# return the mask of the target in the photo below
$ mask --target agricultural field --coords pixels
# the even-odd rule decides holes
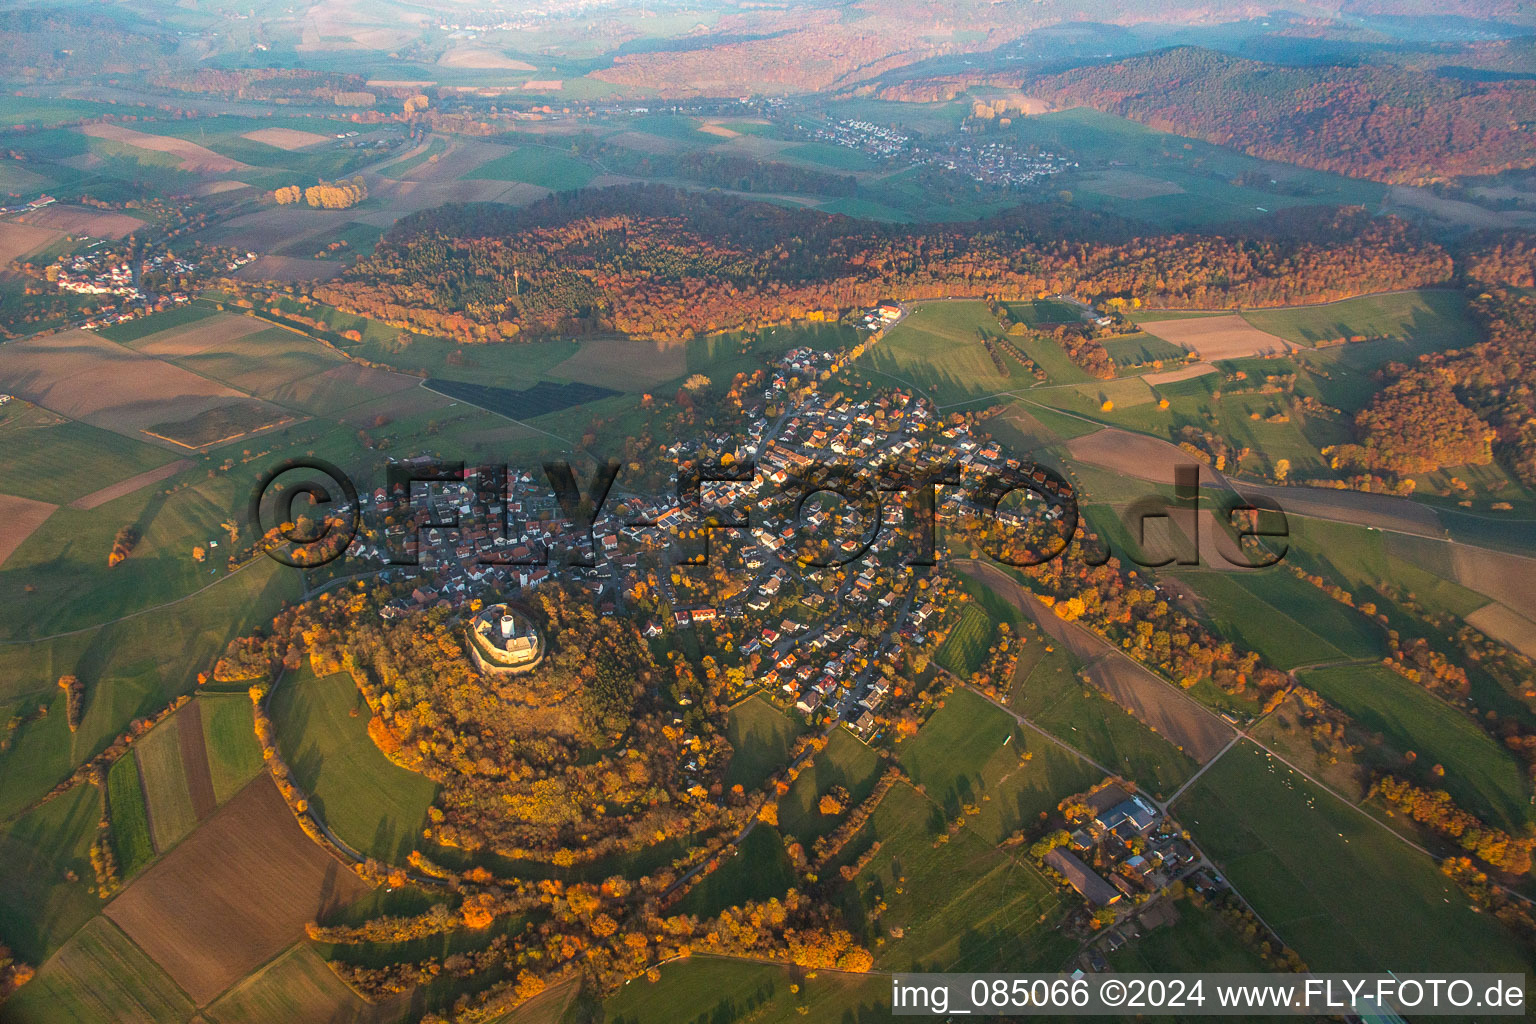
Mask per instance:
[[[180,714],[159,725],[134,745],[148,807],[151,829],[157,851],[165,852],[192,831],[197,821],[180,740]]]
[[[7,524],[7,531],[0,543],[0,565],[38,529],[45,523],[57,507],[49,503],[0,493],[0,515]]]
[[[486,162],[460,175],[465,179],[483,179],[520,182],[559,191],[581,188],[589,183],[597,172],[588,163],[557,149],[525,145]]]
[[[1341,708],[1367,730],[1381,734],[1393,748],[1403,753],[1413,750],[1424,763],[1444,765],[1445,775],[1435,785],[1448,791],[1460,805],[1506,829],[1519,830],[1522,824],[1533,819],[1528,786],[1517,760],[1464,713],[1381,665],[1325,667],[1301,673],[1301,681]]]
[[[424,386],[442,395],[515,420],[532,419],[618,395],[622,392],[594,385],[578,383],[554,384],[543,380],[526,389],[516,390],[451,380],[428,379]]]
[[[295,783],[308,793],[315,813],[344,841],[363,853],[393,863],[402,862],[409,850],[418,846],[427,809],[437,791],[433,781],[390,763],[368,737],[366,729],[370,711],[349,675],[341,674],[318,679],[305,671],[289,674],[273,692],[269,710],[279,738],[279,751],[292,771]]]
[[[687,371],[688,346],[671,345],[634,340],[584,340],[575,354],[551,367],[548,372],[552,378],[572,380],[602,386],[618,384],[647,386],[683,377]]]
[[[1065,904],[1053,885],[1033,867],[996,848],[971,825],[961,829],[945,844],[935,840],[944,830],[943,815],[923,795],[904,783],[890,791],[860,835],[883,843],[871,862],[837,898],[851,921],[864,921],[865,939],[876,951],[876,966],[882,970],[913,971],[1056,970],[1070,955],[1076,943],[1054,927]],[[870,912],[876,901],[884,901],[889,908],[870,921]]]
[[[749,791],[759,788],[776,769],[787,764],[792,744],[802,730],[801,724],[782,712],[760,694],[736,704],[730,711],[726,734],[734,751],[723,780],[727,787],[739,784]]]
[[[1283,670],[1323,662],[1378,658],[1384,651],[1384,637],[1380,628],[1355,611],[1338,604],[1315,587],[1279,566],[1251,573],[1178,572],[1176,577],[1197,596],[1198,611],[1221,635],[1263,655],[1267,662]]]
[[[993,640],[994,631],[992,623],[987,614],[974,605],[967,605],[934,657],[936,662],[947,670],[963,679],[969,679],[980,667]]]
[[[217,803],[222,804],[231,798],[264,768],[259,744],[254,736],[254,720],[249,699],[243,694],[200,694],[197,700],[213,790]]]
[[[1257,329],[1306,347],[1353,338],[1395,340],[1403,353],[1394,358],[1468,345],[1479,338],[1478,330],[1467,317],[1465,296],[1453,290],[1417,290],[1356,298],[1321,305],[1278,309],[1248,310],[1241,316]]]
[[[1082,321],[1084,311],[1079,307],[1064,301],[1053,299],[1039,299],[1031,301],[1006,303],[1006,308],[1009,315],[1013,320],[1032,328],[1036,328],[1059,324],[1076,324]]]
[[[156,855],[154,840],[151,833],[136,750],[131,750],[115,762],[108,771],[107,805],[111,823],[113,844],[123,876],[130,879]]]
[[[1432,860],[1409,847],[1383,825],[1317,787],[1245,741],[1213,765],[1175,805],[1174,812],[1254,908],[1314,970],[1489,970],[1530,971],[1532,958],[1490,916],[1471,912],[1464,894],[1439,872]]]
[[[8,266],[13,261],[21,259],[47,246],[63,237],[63,232],[38,225],[12,220],[2,220],[0,224],[0,265]]]
[[[1232,737],[1232,729],[1212,712],[1172,684],[1165,681],[1077,623],[1068,623],[1050,612],[1006,574],[990,564],[967,562],[961,568],[969,575],[979,579],[1018,608],[1026,611],[1045,634],[1069,653],[1080,663],[1089,683],[1112,698],[1145,725],[1202,764],[1220,751]],[[1196,692],[1201,701],[1221,701],[1225,696],[1211,687]]]
[[[1076,676],[1074,659],[1062,649],[1046,651],[1047,642],[1034,632],[1026,646],[1033,651],[1022,657],[1009,706],[1044,730],[1133,781],[1158,798],[1172,793],[1198,768],[1197,763],[1162,736],[1155,733],[1102,692],[1085,684]]]
[[[25,339],[0,347],[0,387],[58,414],[138,439],[155,430],[176,435],[178,445],[196,447],[218,439],[196,429],[174,430],[168,425],[195,422],[202,416],[222,417],[226,427],[243,432],[282,420],[286,413],[160,359],[145,356],[84,331],[73,331],[43,339]]]
[[[980,806],[980,814],[967,819],[967,828],[990,843],[998,843],[1015,830],[1035,821],[1040,812],[1054,810],[1061,799],[1101,781],[1103,773],[1015,722],[1011,715],[970,690],[955,688],[917,735],[897,746],[898,760],[914,781],[922,784],[935,809],[949,821],[962,814],[966,805]]]
[[[1114,115],[1080,107],[1015,119],[1006,136],[1011,141],[1059,152],[1065,150],[1082,164],[1082,172],[1058,176],[1052,183],[1070,191],[1073,203],[1146,221],[1158,227],[1180,230],[1260,217],[1269,211],[1306,204],[1379,205],[1387,192],[1384,185],[1250,157],[1231,149],[1159,131]],[[1240,177],[1268,183],[1262,188],[1233,183]]]
[[[677,1024],[708,1024],[740,1020],[750,1014],[754,1024],[790,1024],[804,1020],[841,1020],[853,1014],[855,1018],[888,1013],[889,986],[885,978],[823,970],[808,978],[800,971],[780,965],[697,955],[662,966],[660,980],[653,984],[642,981],[622,988],[602,1006],[608,1024],[645,1024],[662,1019]]]
[[[1291,343],[1282,338],[1265,332],[1253,326],[1241,316],[1234,315],[1206,316],[1184,319],[1160,320],[1143,324],[1143,330],[1161,340],[1195,353],[1202,360],[1223,360],[1287,352],[1292,348]]]
[[[175,849],[148,869],[108,906],[105,913],[199,1004],[207,1003],[302,936],[303,925],[328,909],[356,898],[368,889],[354,874],[304,834],[273,783],[265,778],[254,781]]]
[[[60,416],[37,407],[14,403],[16,411],[0,419],[0,444],[6,453],[6,467],[3,489],[9,494],[60,505],[68,504],[99,491],[104,486],[174,462],[173,457],[155,445]]]
[[[126,1021],[139,1021],[148,1024],[181,1024],[191,1016],[194,1006],[186,994],[109,919],[97,916],[73,937],[6,1006],[6,1020],[24,1024],[113,1024]]]
[[[1189,355],[1189,350],[1145,331],[1102,340],[1103,346],[1121,370],[1140,367],[1160,362],[1171,367],[1176,367],[1185,362]]]
[[[388,1012],[399,1007],[369,1005],[355,995],[307,944],[301,942],[232,988],[203,1011],[202,1018],[211,1024],[264,1024],[277,1021],[323,1021],[329,1024],[358,1024],[388,1020]]]

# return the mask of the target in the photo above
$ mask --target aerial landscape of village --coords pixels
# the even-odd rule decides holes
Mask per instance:
[[[1483,1020],[1522,1015],[1536,932],[1536,8],[1524,0],[1285,0],[1224,6],[1181,0],[659,0],[0,0],[0,1022],[80,1024],[716,1024],[1095,1014],[1101,1019]],[[1478,978],[1478,1002],[1428,1008],[1405,995],[1221,1007],[1195,977]]]

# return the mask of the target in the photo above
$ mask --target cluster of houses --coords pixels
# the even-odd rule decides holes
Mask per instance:
[[[911,141],[911,137],[892,128],[854,119],[830,119],[811,130],[811,135],[816,139],[859,151],[880,158],[893,157],[906,151]]]
[[[1093,816],[1071,833],[1067,845],[1050,851],[1044,861],[1058,872],[1095,908],[1112,907],[1124,901],[1133,904],[1158,893],[1199,865],[1198,855],[1175,824],[1165,817],[1148,799],[1114,783],[1088,797]]]
[[[1016,190],[1023,190],[1063,171],[1076,168],[1077,162],[1049,151],[1035,151],[1006,142],[993,141],[982,143],[965,142],[947,149],[919,148],[913,154],[914,162],[937,167],[963,175],[975,181]]]
[[[138,300],[144,297],[137,284],[137,279],[129,260],[116,250],[91,248],[63,258],[50,270],[60,290],[81,294],[96,295],[117,295],[129,300]]]
[[[863,311],[855,318],[855,326],[861,329],[876,331],[883,330],[893,325],[901,318],[902,310],[897,303],[882,303],[874,307]]]
[[[533,589],[556,577],[585,586],[602,614],[637,613],[648,637],[660,640],[669,632],[728,630],[734,642],[716,656],[744,677],[806,716],[836,716],[866,736],[877,734],[907,648],[927,643],[943,615],[913,582],[911,516],[900,495],[884,494],[877,522],[868,521],[850,501],[841,510],[825,492],[798,501],[797,478],[818,466],[840,463],[873,475],[885,467],[955,466],[964,481],[1020,465],[986,437],[973,437],[967,424],[949,424],[928,401],[899,391],[858,399],[823,392],[817,384],[837,354],[795,348],[773,366],[762,409],[785,401],[791,380],[803,381],[798,403],[770,418],[760,410],[733,434],[714,431],[664,447],[668,459],[754,464],[751,480],[702,482],[696,496],[626,494],[622,475],[594,524],[593,544],[563,512],[543,475],[515,470],[488,480],[472,469],[462,482],[418,484],[411,498],[379,488],[359,496],[364,525],[335,573],[353,576],[361,559],[389,580],[410,580],[413,589],[384,610],[388,617],[443,604],[457,609],[475,598]],[[720,558],[732,585],[720,589],[704,573],[690,578],[673,570],[702,549],[697,530],[713,511],[720,521],[748,519],[747,529],[710,532],[711,558]],[[801,541],[809,536],[828,538],[838,564],[816,567],[801,562]],[[938,515],[950,518],[974,510],[964,491],[945,489]],[[1059,514],[1060,508],[1041,498],[1041,515]],[[648,594],[644,608],[630,609],[636,593]]]

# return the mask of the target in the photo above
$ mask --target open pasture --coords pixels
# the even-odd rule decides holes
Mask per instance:
[[[1388,829],[1310,782],[1246,741],[1214,764],[1176,804],[1173,811],[1247,900],[1316,971],[1531,970],[1531,957],[1490,915],[1474,913],[1461,889],[1439,872],[1433,860],[1406,845]]]
[[[880,760],[873,750],[844,729],[833,730],[825,748],[816,754],[810,769],[802,771],[780,802],[780,827],[785,836],[809,845],[814,839],[833,830],[838,818],[819,814],[818,798],[839,784],[848,790],[855,804],[863,800],[873,788],[880,773]]]
[[[687,346],[627,340],[596,340],[581,342],[576,354],[550,368],[548,373],[551,377],[579,381],[600,386],[633,390],[637,387],[651,386],[681,377],[687,372]]]
[[[5,1019],[16,1024],[183,1024],[193,1012],[193,1005],[184,992],[111,921],[96,916],[41,968],[36,977],[5,1004]]]
[[[999,325],[982,301],[957,301],[920,304],[862,357],[859,365],[880,375],[887,383],[921,388],[942,405],[1030,386],[1036,381],[1018,368],[1006,378],[997,369],[980,338],[979,329],[999,334]]]
[[[34,965],[41,963],[98,912],[101,904],[83,879],[92,877],[88,849],[96,837],[101,805],[100,793],[94,787],[82,786],[0,826],[0,862],[5,865],[6,886],[0,886],[0,934],[19,957]]]
[[[0,386],[54,412],[132,437],[157,424],[185,420],[206,412],[239,404],[254,405],[245,395],[162,360],[138,353],[84,331],[70,331],[61,334],[15,341],[0,348]],[[284,418],[279,409],[263,408],[261,414],[269,424]]]
[[[1281,567],[1238,576],[1203,572],[1179,573],[1181,582],[1196,593],[1201,614],[1212,622],[1219,634],[1263,655],[1268,662],[1284,670],[1309,664],[1350,659],[1373,659],[1382,655],[1382,630],[1358,612],[1333,602],[1309,583],[1298,579]]]
[[[675,1024],[713,1024],[750,1019],[755,1024],[797,1024],[802,1021],[873,1020],[888,1015],[889,982],[880,976],[821,971],[810,977],[784,965],[697,954],[662,965],[659,982],[624,985],[603,1006],[604,1019],[612,1024],[650,1024],[659,1020]],[[521,1009],[506,1019],[504,1024],[550,1024],[552,1018],[543,1017],[524,1020]]]
[[[1396,340],[1403,348],[1394,358],[1471,344],[1479,338],[1479,332],[1466,313],[1466,296],[1453,290],[1415,290],[1354,298],[1326,304],[1276,309],[1248,310],[1241,316],[1255,328],[1307,347],[1354,338]]]
[[[1463,807],[1498,826],[1515,831],[1536,815],[1530,806],[1529,786],[1515,757],[1464,713],[1382,665],[1327,667],[1301,673],[1301,682],[1337,705],[1370,732],[1380,734],[1393,749],[1402,753],[1415,752],[1420,763],[1444,765],[1444,777],[1436,780],[1436,788],[1444,788]]]
[[[460,178],[520,182],[556,190],[565,190],[581,188],[590,182],[597,172],[591,165],[557,148],[525,145],[485,160],[461,173]]]
[[[88,136],[126,144],[140,149],[169,154],[177,159],[176,166],[181,170],[193,173],[224,174],[249,170],[249,166],[184,139],[144,133],[115,124],[95,123],[81,126],[79,130]]]
[[[914,737],[898,745],[897,758],[915,782],[923,784],[928,799],[947,821],[963,814],[965,805],[979,805],[981,813],[967,818],[967,830],[996,845],[1017,829],[1035,822],[1039,813],[1053,810],[1063,797],[1088,788],[1102,777],[1090,764],[1021,726],[1008,713],[971,689],[957,687],[945,697],[944,706],[935,712]]]
[[[426,812],[436,793],[435,782],[390,762],[367,735],[368,709],[350,676],[341,674],[318,679],[307,671],[288,675],[272,696],[270,713],[278,734],[280,752],[291,768],[295,782],[309,794],[314,812],[345,842],[362,852],[396,864],[404,861],[407,853],[419,845]]]
[[[993,846],[994,840],[980,833],[974,817],[945,844],[934,841],[945,829],[940,811],[910,785],[898,784],[881,804],[864,831],[883,842],[880,851],[841,896],[845,914],[854,920],[868,920],[877,901],[888,906],[873,925],[874,934],[885,936],[884,945],[870,945],[881,970],[965,971],[1055,969],[1071,955],[1073,942],[1054,928],[1065,902],[1052,885],[1032,866]],[[1051,794],[1051,806],[1070,791]],[[993,796],[994,802],[1009,795],[1001,792]]]
[[[731,708],[727,725],[727,734],[733,753],[724,778],[726,787],[739,784],[749,791],[759,788],[775,770],[787,764],[791,746],[802,729],[799,722],[789,717],[760,695],[754,695]]]
[[[1195,353],[1204,361],[1220,360],[1288,352],[1296,347],[1285,339],[1256,328],[1240,315],[1232,314],[1156,321],[1141,324],[1147,333]]]
[[[305,835],[270,779],[256,779],[174,850],[151,867],[106,908],[106,913],[199,1004],[205,1004],[303,935],[304,924],[368,891],[364,882]]]
[[[796,882],[794,868],[786,852],[783,839],[775,828],[759,823],[741,842],[730,848],[735,851],[717,869],[700,880],[676,906],[672,912],[708,917],[747,901],[763,901],[782,897]]]
[[[1036,634],[1028,641],[1010,699],[1010,706],[1041,728],[1160,797],[1171,793],[1197,769],[1197,763],[1163,736],[1158,735],[1102,692],[1078,679],[1073,658],[1061,648],[1046,652],[1047,643]]]

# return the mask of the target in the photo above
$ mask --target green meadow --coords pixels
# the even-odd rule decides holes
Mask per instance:
[[[1175,813],[1244,897],[1314,971],[1413,971],[1500,970],[1526,973],[1533,967],[1531,954],[1490,915],[1475,913],[1458,887],[1440,873],[1432,859],[1411,848],[1386,827],[1310,783],[1246,741],[1213,764],[1175,806]]]

